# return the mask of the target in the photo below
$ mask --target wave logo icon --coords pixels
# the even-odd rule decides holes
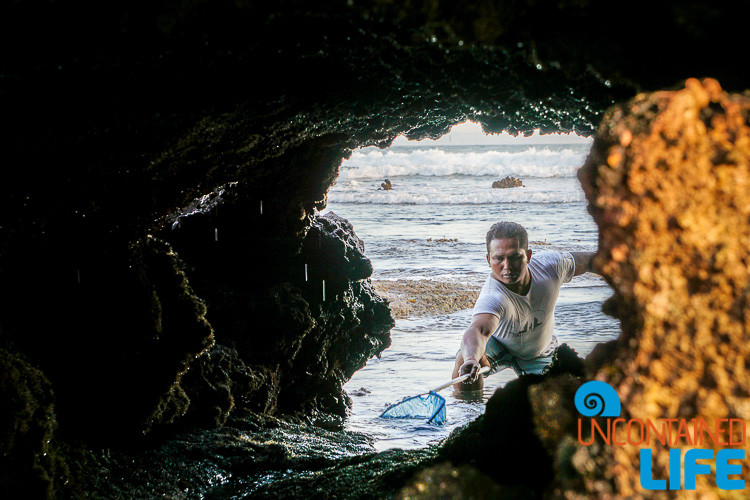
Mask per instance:
[[[580,386],[575,395],[574,402],[579,413],[587,417],[619,417],[621,414],[621,403],[618,395],[613,387],[605,382],[599,381],[589,381]]]

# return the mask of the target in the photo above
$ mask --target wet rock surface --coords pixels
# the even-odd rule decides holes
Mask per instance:
[[[516,498],[529,498],[533,493],[527,488],[515,486],[500,485],[482,473],[475,467],[468,465],[453,466],[449,461],[421,469],[394,497],[399,500],[418,499],[451,498],[491,499],[508,500]]]
[[[360,434],[328,430],[247,412],[238,412],[219,430],[203,431],[179,434],[164,443],[154,443],[148,451],[120,449],[93,449],[71,455],[72,468],[83,478],[79,488],[107,497],[126,497],[152,498],[164,496],[172,498],[234,498],[248,496],[263,498],[291,498],[295,497],[318,498],[337,496],[376,498],[394,490],[392,484],[421,464],[429,462],[434,454],[428,450],[408,452],[399,451],[376,455],[368,438]]]

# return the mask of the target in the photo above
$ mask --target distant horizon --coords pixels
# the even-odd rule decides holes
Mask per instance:
[[[513,136],[506,132],[498,134],[488,134],[483,131],[479,123],[467,121],[453,126],[450,132],[436,140],[426,139],[415,141],[409,140],[403,135],[398,136],[390,146],[467,146],[490,145],[541,145],[564,144],[589,144],[593,143],[593,138],[579,135],[573,132],[566,134],[559,133],[549,134],[541,134],[537,128],[531,136]]]

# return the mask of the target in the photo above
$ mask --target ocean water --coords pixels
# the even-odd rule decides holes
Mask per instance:
[[[384,150],[369,148],[359,149],[343,163],[337,183],[329,190],[328,210],[350,220],[357,235],[365,242],[366,255],[372,260],[375,280],[431,280],[466,283],[479,287],[487,277],[485,234],[494,221],[509,220],[519,222],[527,229],[532,251],[596,251],[598,230],[586,209],[585,197],[575,174],[588,153],[589,144],[555,144],[551,145],[399,146]],[[354,403],[345,427],[372,436],[378,449],[420,447],[442,440],[456,427],[468,423],[484,411],[484,404],[494,391],[516,377],[510,369],[486,378],[483,392],[459,395],[451,388],[440,392],[447,399],[447,423],[437,426],[417,420],[382,419],[378,416],[390,404],[448,382],[462,335],[471,320],[471,309],[451,313],[397,320],[392,333],[392,346],[357,372],[345,387]],[[556,306],[556,336],[585,357],[596,344],[616,338],[620,332],[619,322],[601,313],[601,305],[613,292],[600,276],[585,274],[563,286]],[[524,188],[492,189],[492,182],[510,175],[522,179]],[[387,177],[394,188],[388,191],[377,189]]]

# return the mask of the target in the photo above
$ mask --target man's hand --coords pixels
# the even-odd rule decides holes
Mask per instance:
[[[471,375],[468,379],[463,382],[466,384],[476,382],[479,378],[479,371],[481,367],[480,363],[476,360],[470,359],[465,362],[459,369],[459,375],[463,375],[468,373]]]
[[[484,379],[478,375],[481,365],[480,361],[486,362],[484,350],[488,339],[497,327],[499,320],[494,314],[482,313],[473,316],[472,323],[463,334],[461,350],[456,357],[452,373],[452,379],[464,374],[470,374],[469,379],[462,383],[454,384],[454,388],[458,391],[482,389]]]

